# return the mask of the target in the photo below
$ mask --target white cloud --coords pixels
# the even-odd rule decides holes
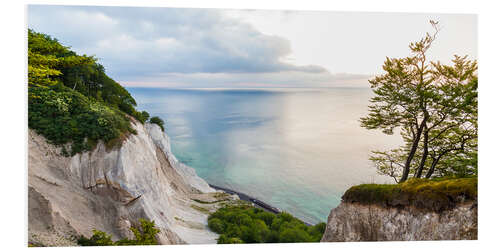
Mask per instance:
[[[56,6],[29,6],[29,26],[37,31],[46,32],[73,46],[79,53],[96,54],[115,76],[126,79],[130,77],[136,78],[153,76],[168,73],[255,73],[292,71],[312,73],[320,73],[326,71],[321,67],[312,65],[298,66],[280,60],[291,53],[289,41],[281,37],[262,34],[251,26],[232,18],[225,17],[216,10],[158,8],[91,7]]]
[[[337,12],[252,11],[197,9],[119,7],[49,6],[30,5],[28,9],[28,23],[29,27],[57,38],[66,45],[71,45],[77,53],[96,55],[114,79],[127,83],[170,84],[199,87],[249,85],[253,84],[275,86],[367,86],[368,75],[379,73],[385,56],[399,57],[408,55],[408,43],[421,37],[429,29],[428,18],[442,19],[445,26],[433,52],[433,59],[450,58],[455,53],[476,55],[475,15],[443,15]],[[470,32],[471,36],[463,36],[462,32]]]

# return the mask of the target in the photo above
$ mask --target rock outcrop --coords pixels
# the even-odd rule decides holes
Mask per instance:
[[[63,246],[74,245],[79,234],[90,238],[93,228],[111,234],[114,240],[126,237],[132,238],[130,226],[138,226],[138,218],[154,220],[156,225],[162,231],[157,235],[160,244],[205,243],[215,243],[218,235],[210,231],[206,225],[209,212],[215,210],[221,204],[218,200],[238,199],[214,190],[190,168],[179,162],[171,152],[168,136],[155,124],[142,124],[132,121],[132,126],[138,132],[128,136],[120,147],[108,149],[100,142],[94,150],[66,158],[60,154],[60,149],[47,142],[44,137],[31,130],[29,131],[28,194],[28,229],[29,241],[35,244],[49,246],[56,245]]]
[[[333,209],[329,215],[325,232],[321,241],[326,242],[363,241],[403,241],[426,240],[472,240],[477,239],[477,202],[471,201],[457,204],[454,208],[438,212],[410,206],[402,207],[391,207],[385,206],[364,204],[353,202],[343,202],[340,205]]]

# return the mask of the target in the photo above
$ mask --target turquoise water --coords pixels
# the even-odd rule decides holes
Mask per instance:
[[[371,89],[351,89],[347,88],[321,89],[230,90],[226,89],[203,90],[137,88],[128,88],[138,104],[138,110],[146,110],[152,115],[158,115],[166,121],[166,132],[170,136],[173,152],[180,161],[194,168],[198,175],[210,183],[240,191],[288,212],[301,219],[310,223],[326,221],[330,210],[339,204],[343,192],[352,185],[370,182],[392,182],[389,178],[378,175],[368,160],[370,150],[390,149],[400,144],[400,139],[396,136],[388,136],[376,131],[369,131],[359,126],[359,118],[367,113],[368,100],[371,96]]]

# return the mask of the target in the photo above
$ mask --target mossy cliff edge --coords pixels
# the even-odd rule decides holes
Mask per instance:
[[[332,210],[328,218],[326,229],[322,239],[323,242],[345,241],[391,241],[414,240],[470,240],[477,239],[477,177],[469,178],[426,180],[420,179],[410,180],[400,184],[366,184],[350,187],[343,196],[341,204]]]

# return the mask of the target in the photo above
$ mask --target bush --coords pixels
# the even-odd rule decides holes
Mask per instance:
[[[91,238],[86,238],[82,236],[78,239],[77,243],[82,246],[107,246],[114,245],[114,243],[111,239],[111,236],[107,234],[104,232],[97,230],[94,229]]]
[[[137,243],[134,245],[158,245],[155,235],[161,231],[155,227],[154,221],[148,221],[143,219],[139,219],[141,225],[141,229],[140,230],[136,228],[132,227],[131,228],[131,229],[134,234],[135,238],[136,238],[134,243]]]
[[[296,228],[285,228],[280,234],[279,238],[279,242],[283,243],[304,242],[312,242],[312,238],[311,237],[306,231]]]
[[[209,228],[220,235],[217,243],[221,244],[246,243],[266,243],[289,242],[319,242],[324,232],[326,225],[325,223],[320,223],[314,226],[308,226],[303,222],[287,213],[281,213],[277,215],[248,205],[234,205],[221,208],[209,216],[208,223]]]
[[[163,132],[164,130],[164,121],[160,118],[157,116],[155,116],[150,118],[150,123],[156,124],[160,127]]]
[[[143,219],[139,219],[141,225],[139,229],[132,227],[129,229],[134,233],[135,239],[130,239],[126,238],[113,242],[110,235],[98,230],[93,229],[93,235],[89,238],[82,236],[77,240],[78,245],[85,246],[106,246],[129,245],[158,245],[156,238],[156,234],[161,231],[155,227],[154,221],[148,221]]]
[[[71,144],[71,155],[91,149],[100,139],[106,143],[110,143],[114,140],[125,136],[132,131],[129,119],[122,111],[111,107],[103,103],[94,101],[77,92],[62,86],[54,87],[30,87],[28,101],[28,126],[46,138],[50,142],[56,145]],[[62,152],[67,152],[65,147]]]
[[[215,232],[221,234],[224,232],[225,226],[224,228],[224,224],[220,219],[216,218],[211,219],[213,220],[209,220],[208,225],[210,229]]]
[[[241,240],[241,239],[233,237],[231,238],[226,237],[228,236],[222,235],[221,235],[218,240],[217,243],[220,244],[237,244],[246,243]]]
[[[143,112],[140,112],[137,116],[140,122],[143,123],[147,121],[150,117],[149,113],[145,111],[141,111]]]

